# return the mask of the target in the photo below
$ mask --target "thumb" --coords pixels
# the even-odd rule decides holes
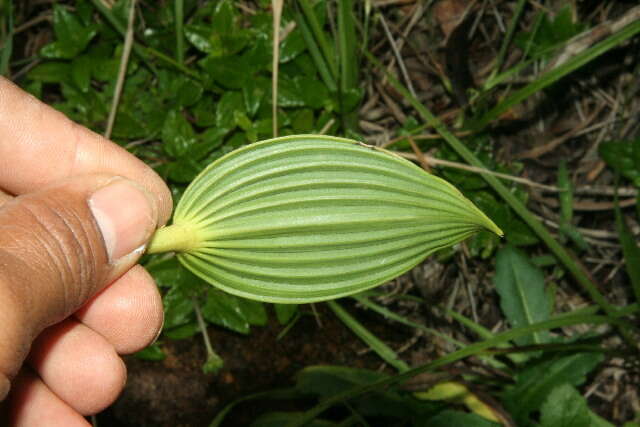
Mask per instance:
[[[0,207],[0,343],[0,401],[4,384],[14,376],[28,352],[31,342],[44,328],[61,320],[75,312],[89,298],[107,284],[128,270],[138,259],[157,224],[157,208],[151,196],[134,182],[118,177],[99,175],[90,175],[71,179],[37,192],[17,197]]]

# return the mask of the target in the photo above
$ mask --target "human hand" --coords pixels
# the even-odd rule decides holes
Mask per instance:
[[[170,192],[164,183],[150,168],[120,147],[76,124],[0,77],[0,393],[10,425],[29,426],[88,426],[83,416],[98,412],[113,402],[124,386],[126,375],[125,365],[118,355],[134,352],[151,343],[161,330],[163,313],[161,298],[150,275],[136,263],[153,231],[169,219],[172,204]]]

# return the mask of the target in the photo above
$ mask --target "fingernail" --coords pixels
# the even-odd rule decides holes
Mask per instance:
[[[154,207],[149,198],[142,189],[125,179],[116,179],[106,186],[99,189],[91,196],[88,202],[93,215],[102,235],[109,261],[113,262],[145,245],[155,227]]]

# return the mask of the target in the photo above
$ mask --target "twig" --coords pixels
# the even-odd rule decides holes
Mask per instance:
[[[443,166],[467,171],[484,175],[488,175],[533,187],[555,192],[560,190],[556,187],[538,183],[525,178],[518,177],[511,175],[492,171],[478,167],[466,165],[462,163],[444,160],[423,154],[423,159],[433,166]],[[414,154],[399,152],[393,152],[402,157],[419,162],[418,156]]]
[[[284,0],[272,0],[273,18],[273,29],[272,72],[272,123],[273,127],[272,129],[273,137],[278,137],[278,131],[277,108],[278,87],[279,55],[280,25]]]
[[[114,95],[108,119],[107,127],[104,134],[105,138],[110,139],[120,99],[131,49],[133,44],[133,29],[135,13],[136,0],[132,0],[129,12],[127,30],[125,35],[124,46],[119,67],[118,76],[114,90]]]
[[[381,24],[394,54],[398,63],[401,72],[409,90],[411,94],[415,97],[417,97],[416,93],[414,89],[410,78],[403,60],[391,33],[389,29],[383,14],[381,12],[379,15]]]

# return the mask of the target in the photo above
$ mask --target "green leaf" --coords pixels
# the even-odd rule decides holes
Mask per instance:
[[[163,336],[173,340],[181,340],[190,338],[194,336],[200,332],[197,322],[193,321],[192,322],[178,326],[167,329],[163,329]]]
[[[244,105],[241,93],[236,91],[226,91],[218,102],[216,113],[216,127],[230,131],[236,127],[235,116],[236,112],[244,112]]]
[[[632,181],[636,186],[640,186],[640,138],[634,140],[620,141],[613,141],[603,142],[599,147],[599,153],[603,160],[615,171]]]
[[[177,93],[176,99],[176,103],[181,107],[188,107],[194,104],[199,101],[203,94],[203,86],[199,83],[190,79],[186,79],[180,86]]]
[[[278,138],[250,145],[216,160],[191,183],[176,208],[173,225],[159,230],[149,248],[149,253],[165,250],[177,250],[179,260],[201,278],[221,289],[239,296],[270,302],[301,303],[333,299],[374,287],[410,269],[436,250],[453,245],[483,229],[502,233],[486,216],[449,183],[431,175],[415,165],[385,151],[353,141],[332,137],[302,135]]]
[[[179,183],[190,183],[198,174],[202,170],[202,166],[191,156],[185,156],[176,161],[169,164],[168,167],[168,178],[173,181]]]
[[[47,83],[56,83],[71,82],[71,64],[67,62],[55,61],[47,61],[36,66],[28,72],[27,77],[30,79]]]
[[[175,158],[183,157],[188,151],[191,145],[197,141],[194,131],[190,124],[179,110],[172,110],[167,114],[162,131],[162,139],[164,143],[163,148],[166,153]]]
[[[72,78],[79,90],[86,93],[89,89],[91,78],[92,64],[91,59],[88,55],[83,55],[73,59],[71,63],[71,68]]]
[[[445,410],[435,416],[424,420],[414,425],[417,427],[452,427],[456,426],[473,427],[499,427],[500,424],[492,422],[475,414],[461,412],[450,410]]]
[[[258,417],[249,427],[281,427],[286,425],[299,417],[302,413],[294,412],[269,412]],[[308,427],[339,427],[339,424],[324,420],[316,419],[305,425]]]
[[[289,322],[295,315],[299,310],[298,308],[299,306],[295,304],[274,304],[274,307],[278,321],[281,325],[285,325],[289,323]]]
[[[586,375],[590,372],[604,359],[600,353],[576,353],[566,356],[557,357],[547,360],[542,360],[534,362],[517,374],[515,385],[507,388],[503,395],[503,402],[515,420],[517,425],[526,425],[530,413],[534,411],[539,410],[552,391],[558,386],[566,383],[577,386],[583,383]]]
[[[280,45],[280,63],[283,64],[293,60],[306,50],[306,43],[299,28],[295,28],[282,42]]]
[[[238,306],[240,311],[250,325],[263,326],[267,325],[268,318],[266,309],[263,303],[258,301],[251,300],[244,298],[238,298]]]
[[[134,352],[134,357],[144,360],[155,361],[161,361],[165,359],[166,355],[160,346],[156,343],[155,343],[135,353]]]
[[[594,427],[603,425],[599,423],[593,423],[595,414],[592,413],[588,406],[585,398],[570,384],[562,384],[552,390],[543,404],[540,410],[541,414],[540,427]],[[605,425],[613,426],[605,421]]]
[[[240,307],[239,298],[233,295],[218,291],[214,289],[210,289],[208,293],[206,302],[202,307],[202,313],[204,318],[211,323],[219,325],[240,333],[245,334],[249,333],[249,323]]]
[[[187,295],[178,287],[173,287],[163,296],[164,318],[164,329],[168,330],[175,327],[184,325],[192,321],[194,317],[194,311],[192,299],[191,297]]]
[[[619,238],[623,251],[625,263],[625,268],[629,277],[635,297],[637,302],[640,302],[640,250],[631,230],[622,214],[620,208],[616,203],[615,210],[616,226]]]
[[[328,301],[327,303],[332,310],[336,315],[347,327],[376,353],[382,359],[400,372],[407,371],[409,367],[397,354],[397,353],[353,317],[335,301]]]
[[[513,247],[508,246],[498,251],[496,259],[496,273],[494,279],[496,289],[500,296],[502,310],[512,327],[520,327],[530,325],[548,319],[551,312],[545,293],[544,282],[544,275],[536,266],[531,263],[526,255]],[[517,341],[520,345],[539,344],[550,341],[547,333],[538,332],[529,337],[523,337]]]
[[[364,369],[339,366],[309,366],[300,371],[296,375],[296,388],[302,393],[317,396],[321,398],[331,396],[357,385],[372,383],[387,377],[388,375],[380,372]]]
[[[253,72],[252,64],[242,57],[237,56],[220,57],[208,56],[197,63],[210,75],[214,82],[225,88],[232,89],[241,89],[251,77]]]
[[[40,52],[45,58],[62,59],[72,59],[85,49],[91,40],[97,34],[97,30],[94,25],[83,26],[78,18],[64,7],[58,4],[54,4],[53,9],[53,22],[56,41],[44,46]]]

